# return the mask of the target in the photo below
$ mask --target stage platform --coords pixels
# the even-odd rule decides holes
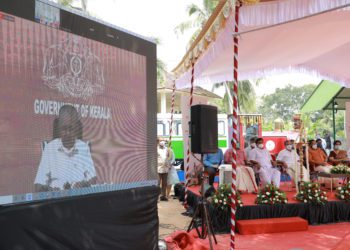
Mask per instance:
[[[255,204],[256,194],[241,194],[241,196],[244,206],[237,209],[236,216],[237,220],[258,219],[269,218],[294,217],[300,217],[306,219],[310,225],[333,223],[340,222],[350,222],[350,203],[337,200],[334,193],[327,192],[327,196],[329,201],[326,205],[314,205],[301,203],[294,198],[296,191],[289,186],[289,183],[283,183],[280,188],[285,191],[288,198],[288,204],[270,205],[259,205]],[[215,232],[228,233],[230,230],[230,210],[219,210],[210,205],[209,211],[213,224]],[[194,186],[190,187],[187,201],[189,206],[194,210],[198,203],[200,196],[199,190],[201,186]],[[179,197],[180,201],[183,201],[184,197],[185,189],[183,184],[179,184],[175,186],[175,195]]]
[[[300,232],[277,233],[253,235],[236,235],[236,249],[253,250],[257,249],[262,250],[288,250],[292,249],[315,250],[324,250],[328,249],[337,250],[343,250],[350,249],[350,223],[338,223],[334,224],[309,226],[308,230]],[[225,250],[229,249],[230,243],[230,234],[219,234],[215,236],[218,240],[218,244],[213,246],[215,250]],[[209,243],[208,238],[204,240],[196,238],[194,238],[195,244],[200,244],[203,250],[209,249]],[[169,243],[169,249],[181,249],[174,247],[174,244]],[[171,242],[171,237],[166,237],[167,241]],[[195,232],[190,234],[196,237]]]

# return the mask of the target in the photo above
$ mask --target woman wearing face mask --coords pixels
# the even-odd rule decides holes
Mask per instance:
[[[337,140],[333,142],[334,148],[331,152],[329,156],[329,160],[330,162],[333,166],[337,165],[341,163],[349,163],[349,158],[347,157],[347,153],[345,150],[341,150],[341,144],[342,144],[340,140]]]

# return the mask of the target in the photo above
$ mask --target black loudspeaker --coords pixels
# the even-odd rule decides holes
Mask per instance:
[[[195,105],[191,107],[191,119],[190,124],[191,146],[191,152],[199,154],[212,153],[216,153],[218,149],[218,130],[217,111],[217,107],[208,105]]]

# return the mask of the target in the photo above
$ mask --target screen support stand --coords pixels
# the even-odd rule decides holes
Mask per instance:
[[[191,232],[191,229],[195,228],[199,238],[204,239],[208,236],[210,245],[210,249],[213,250],[213,246],[212,239],[213,238],[216,245],[218,243],[217,242],[209,214],[209,205],[204,193],[204,171],[203,154],[201,154],[201,160],[202,170],[200,175],[201,183],[201,196],[189,226],[187,232]]]

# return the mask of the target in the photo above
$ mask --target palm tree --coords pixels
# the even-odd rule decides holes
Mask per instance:
[[[58,3],[64,6],[70,7],[74,7],[72,6],[73,0],[58,0]],[[87,0],[81,0],[81,10],[85,12],[87,11]]]
[[[167,77],[167,70],[165,62],[164,63],[161,59],[157,58],[157,83],[161,84],[159,85],[163,87],[164,87],[166,83]],[[155,42],[157,45],[157,46],[162,44],[161,39],[157,37],[151,37]]]
[[[194,4],[187,5],[187,11],[190,19],[181,23],[175,27],[175,34],[183,34],[187,30],[191,28],[197,28],[188,44],[190,44],[193,42],[200,32],[205,23],[211,15],[216,7],[220,0],[203,0],[203,10],[198,6]],[[250,81],[246,80],[244,81],[240,81],[238,85],[238,107],[240,112],[247,113],[251,113],[256,111],[256,95],[253,84]],[[233,90],[233,82],[224,82],[222,83],[218,83],[213,86],[213,90],[221,86],[225,86],[225,94],[223,100],[223,105],[225,113],[233,113],[233,104],[232,100]],[[257,81],[256,84],[257,85],[259,81]]]
[[[201,9],[198,5],[194,4],[191,4],[187,6],[187,12],[189,16],[189,20],[183,22],[176,26],[174,30],[176,34],[181,35],[179,34],[184,34],[185,31],[192,28],[196,28],[196,30],[192,36],[191,40],[188,42],[190,43],[194,41],[197,36],[200,32],[205,23],[211,15],[213,11],[219,2],[219,0],[203,0],[203,9]]]
[[[64,6],[71,6],[71,5],[73,1],[74,0],[58,0],[58,3]]]
[[[256,112],[256,95],[255,91],[254,86],[249,80],[245,80],[243,81],[239,81],[238,86],[238,109],[240,113],[251,113]],[[218,88],[224,86],[225,88],[225,94],[223,100],[223,104],[224,112],[227,113],[232,114],[233,112],[233,82],[231,81],[227,81],[229,82],[225,82],[214,84],[213,87],[213,91]]]

